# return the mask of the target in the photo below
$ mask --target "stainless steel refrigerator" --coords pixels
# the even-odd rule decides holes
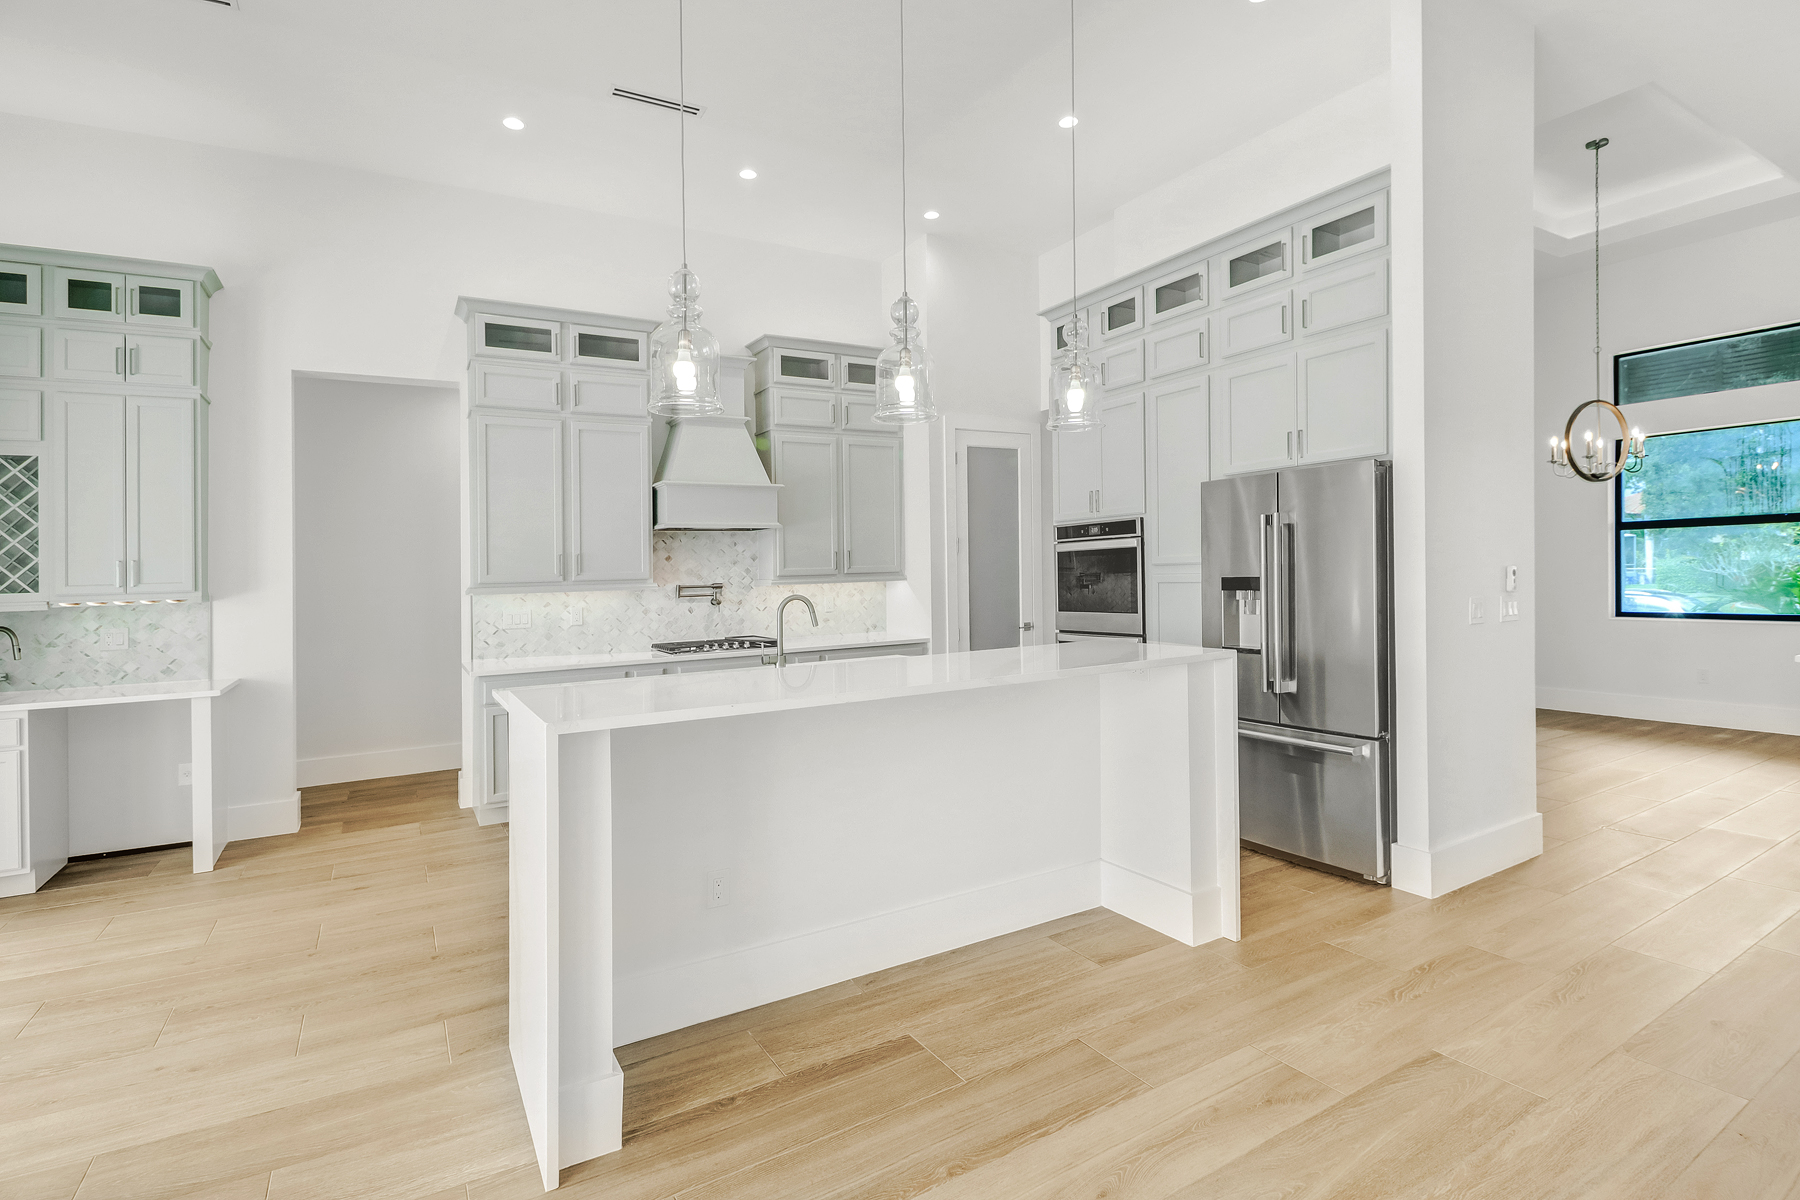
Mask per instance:
[[[1240,836],[1251,847],[1372,881],[1387,883],[1393,823],[1392,754],[1391,525],[1389,463],[1362,459],[1217,480],[1203,484],[1204,644],[1238,651]]]

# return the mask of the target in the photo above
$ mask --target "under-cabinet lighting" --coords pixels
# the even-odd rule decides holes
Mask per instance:
[[[1073,115],[1068,115],[1060,119],[1059,126],[1064,129],[1070,129],[1077,125],[1079,122],[1077,117]]]
[[[517,131],[523,130],[525,126],[523,120],[515,116],[508,116],[503,119],[502,123],[504,127],[510,130]]]
[[[753,169],[747,167],[739,171],[739,178],[747,180],[751,180],[756,178],[758,173]]]
[[[923,213],[923,218],[927,220],[934,220],[938,219],[940,215],[937,210],[928,210]]]

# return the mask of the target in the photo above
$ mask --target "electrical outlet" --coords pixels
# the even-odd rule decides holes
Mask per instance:
[[[1509,592],[1513,592],[1517,590],[1518,577],[1518,567],[1509,565],[1505,570],[1505,591]]]
[[[712,872],[706,877],[705,906],[711,908],[726,906],[730,899],[729,876],[723,872]]]
[[[505,612],[505,626],[509,628],[528,628],[531,624],[531,616],[529,610],[518,610]]]
[[[1499,618],[1500,622],[1517,622],[1520,618],[1520,601],[1512,596],[1503,596],[1500,601]]]
[[[570,627],[585,625],[585,603],[576,603],[565,611],[565,626]]]
[[[1468,620],[1471,625],[1485,623],[1485,607],[1482,600],[1473,597],[1469,599]]]
[[[104,649],[113,650],[119,650],[128,649],[130,644],[128,629],[121,627],[108,627],[101,630],[101,644]]]
[[[193,782],[193,767],[191,763],[182,763],[177,766],[177,786],[191,786]]]

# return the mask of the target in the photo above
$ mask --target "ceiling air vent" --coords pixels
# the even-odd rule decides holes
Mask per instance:
[[[625,99],[673,111],[684,111],[689,115],[698,117],[704,114],[704,107],[689,105],[683,106],[677,99],[669,99],[616,87],[611,94],[615,97]]]

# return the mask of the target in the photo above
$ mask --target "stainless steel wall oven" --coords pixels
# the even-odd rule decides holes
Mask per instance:
[[[1135,518],[1056,527],[1057,632],[1143,638],[1145,630],[1143,573],[1143,536],[1141,520]]]

